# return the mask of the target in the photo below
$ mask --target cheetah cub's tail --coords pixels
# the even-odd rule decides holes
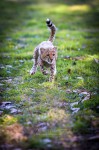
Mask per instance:
[[[53,42],[54,38],[55,38],[56,28],[55,26],[50,19],[47,19],[46,22],[47,25],[51,31],[49,39],[49,41]]]

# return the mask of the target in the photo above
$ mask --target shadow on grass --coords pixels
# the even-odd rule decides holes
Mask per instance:
[[[13,29],[21,25],[23,20],[25,19],[27,12],[26,6],[32,2],[29,0],[30,1],[19,0],[21,1],[17,0],[4,0],[0,1],[0,41],[3,41],[4,38],[9,37],[10,31],[15,30]]]

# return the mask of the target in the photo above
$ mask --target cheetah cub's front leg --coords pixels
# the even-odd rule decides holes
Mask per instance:
[[[50,76],[49,80],[50,82],[54,81],[56,73],[56,64],[54,65],[52,64],[50,68],[51,73]]]
[[[30,71],[30,75],[32,75],[36,73],[37,67],[37,62],[35,61],[33,66]]]
[[[40,64],[40,67],[42,74],[47,75],[48,74],[44,69],[44,68],[43,64]]]

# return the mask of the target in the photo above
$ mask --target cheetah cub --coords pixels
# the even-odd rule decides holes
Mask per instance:
[[[34,51],[34,62],[33,66],[30,71],[30,75],[36,74],[35,73],[37,69],[38,64],[39,65],[42,73],[45,75],[47,74],[46,70],[44,69],[49,67],[50,69],[50,76],[49,81],[52,82],[54,80],[56,72],[56,64],[57,54],[57,50],[56,46],[53,45],[53,41],[55,37],[56,28],[55,26],[49,18],[48,20],[47,18],[46,23],[50,30],[50,36],[48,40],[46,41],[44,41],[37,46]]]

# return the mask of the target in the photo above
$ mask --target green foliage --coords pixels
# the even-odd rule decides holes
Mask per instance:
[[[0,119],[0,123],[4,125],[3,126],[9,125],[13,124],[17,122],[17,118],[9,115],[5,115],[1,118]]]
[[[97,116],[94,111],[91,110],[87,108],[87,109],[81,111],[77,114],[75,116],[75,123],[73,127],[73,131],[77,133],[77,134],[81,133],[79,134],[93,133],[92,129],[93,127],[93,122],[97,117]]]
[[[87,122],[84,120],[77,120],[75,123],[73,128],[74,132],[81,134],[89,133],[88,128],[89,126],[90,128],[90,126],[89,122]]]
[[[99,66],[99,59],[98,50],[99,44],[98,40],[99,36],[99,32],[98,25],[99,27],[98,16],[98,5],[97,0],[91,1],[84,0],[84,1],[78,0],[67,1],[61,0],[62,1],[56,0],[51,1],[43,0],[19,0],[14,1],[10,0],[2,0],[0,3],[0,76],[1,74],[0,81],[1,81],[0,88],[0,98],[4,101],[9,101],[13,102],[16,108],[21,110],[21,112],[17,114],[12,114],[12,116],[16,115],[16,118],[9,116],[12,118],[7,117],[8,114],[10,114],[10,110],[3,109],[2,117],[0,121],[1,124],[7,125],[19,122],[23,125],[30,134],[28,140],[29,144],[29,148],[34,148],[38,145],[39,149],[45,146],[39,140],[46,137],[49,138],[53,135],[52,138],[60,137],[64,132],[68,134],[68,127],[74,132],[82,134],[92,133],[91,132],[90,128],[93,127],[95,131],[96,127],[92,125],[92,116],[94,116],[94,120],[98,116],[99,110],[98,88]],[[33,64],[32,57],[35,46],[36,46],[41,42],[48,39],[49,33],[46,27],[46,18],[50,18],[55,24],[57,28],[56,38],[54,43],[58,48],[57,73],[54,84],[48,82],[49,75],[46,76],[42,75],[39,68],[36,74],[32,76],[29,75],[29,71]],[[81,98],[77,92],[72,91],[76,89],[85,90],[91,94],[90,98],[83,102]],[[34,131],[34,128],[37,128],[38,124],[43,122],[49,124],[48,128],[44,131],[38,132],[38,130],[31,135],[31,130]],[[76,114],[69,110],[71,110],[70,104],[75,102],[79,102],[75,107],[80,109]],[[65,92],[69,89],[70,93]],[[36,140],[35,137],[36,133],[37,135]],[[62,113],[63,117],[59,114]],[[30,123],[30,126],[27,124]]]
[[[97,112],[98,114],[99,112],[98,108],[99,100],[99,96],[98,95],[94,96],[96,95],[92,96],[92,98],[88,101],[84,102],[84,107],[87,108],[91,109]]]

